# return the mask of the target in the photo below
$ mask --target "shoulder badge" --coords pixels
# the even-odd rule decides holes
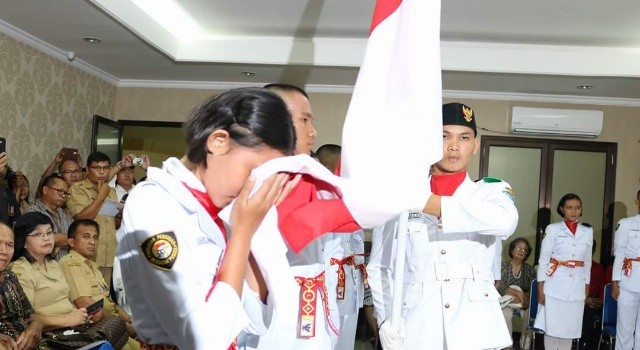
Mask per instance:
[[[498,178],[494,177],[484,177],[483,180],[484,182],[489,183],[495,183],[502,182],[502,180]]]
[[[581,223],[582,226],[588,227],[592,227],[593,226],[588,223]]]
[[[502,192],[506,195],[515,203],[516,198],[515,193],[511,187],[506,187]]]
[[[176,237],[173,231],[167,231],[169,232],[160,233],[153,236],[144,241],[141,246],[141,250],[148,261],[154,266],[162,270],[170,270],[174,264],[177,258],[179,249]]]

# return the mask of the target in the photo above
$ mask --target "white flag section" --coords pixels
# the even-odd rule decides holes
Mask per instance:
[[[440,51],[440,1],[418,0],[377,0],[370,37],[343,129],[341,175],[358,184],[357,204],[347,203],[358,223],[364,227],[379,224],[379,218],[410,209],[422,210],[430,193],[428,178],[430,166],[442,158],[442,105]],[[366,217],[356,214],[361,212],[367,213]]]

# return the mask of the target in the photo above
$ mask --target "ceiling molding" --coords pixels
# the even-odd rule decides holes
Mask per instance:
[[[82,60],[76,57],[71,63],[67,58],[68,52],[52,45],[22,30],[4,21],[0,20],[0,31],[10,37],[34,48],[51,57],[71,66],[75,67],[106,82],[117,86],[119,81],[118,78]]]
[[[620,106],[635,107],[640,107],[640,99],[635,99],[565,95],[534,94],[479,91],[443,90],[443,98],[454,98],[488,100],[513,101],[550,103],[576,104]],[[234,88],[264,86],[267,82],[218,82],[196,81],[172,81],[138,80],[124,79],[119,82],[118,87],[133,88],[131,87],[145,88],[188,89],[196,89],[225,90]],[[308,93],[336,93],[351,94],[354,87],[345,85],[328,85],[311,84],[303,86]]]

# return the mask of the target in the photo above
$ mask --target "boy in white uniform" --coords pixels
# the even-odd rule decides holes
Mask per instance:
[[[397,332],[389,326],[393,293],[392,288],[397,271],[393,271],[395,263],[398,219],[391,220],[374,231],[371,259],[367,268],[377,319],[381,324],[380,339],[384,349],[491,349],[511,346],[511,340],[498,301],[499,295],[494,286],[493,268],[497,245],[512,234],[516,227],[518,218],[512,191],[508,184],[498,179],[486,178],[478,182],[471,181],[466,171],[468,163],[479,148],[479,140],[476,136],[475,116],[471,108],[459,103],[451,103],[443,106],[443,159],[432,166],[431,187],[432,195],[427,203],[426,214],[410,212],[404,279],[402,316],[406,325],[404,331]]]
[[[615,257],[612,276],[612,296],[618,300],[616,338],[616,350],[628,350],[640,348],[640,264],[637,264],[640,260],[640,214],[620,220],[615,234],[614,245],[614,253]],[[635,203],[640,213],[640,191],[638,191]]]

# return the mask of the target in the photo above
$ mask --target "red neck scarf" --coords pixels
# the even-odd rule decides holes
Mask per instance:
[[[451,196],[465,179],[467,173],[464,171],[452,174],[432,175],[430,182],[431,188],[431,192],[436,195],[443,196]]]
[[[227,233],[223,221],[219,218],[218,214],[221,210],[221,208],[216,207],[207,193],[196,190],[190,187],[185,183],[183,181],[183,184],[192,194],[196,199],[206,210],[220,229],[226,242],[227,240]]]
[[[564,221],[566,225],[572,233],[573,234],[575,235],[577,229],[578,223],[577,221],[564,220]]]

